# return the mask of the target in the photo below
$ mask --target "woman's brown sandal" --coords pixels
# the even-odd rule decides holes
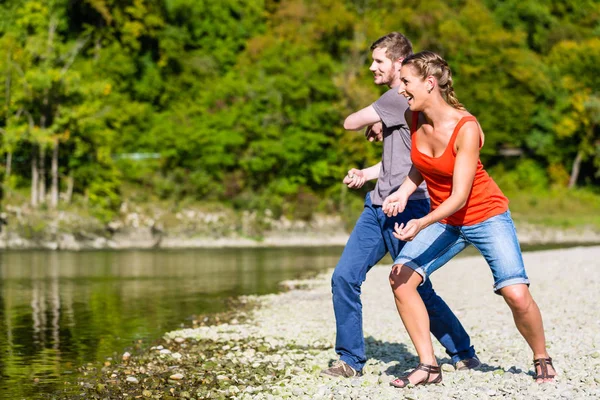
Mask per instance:
[[[432,365],[419,363],[417,367],[407,375],[396,379],[390,382],[390,385],[399,388],[404,388],[410,385],[409,377],[414,373],[419,370],[427,372],[427,375],[425,379],[421,381],[416,383],[414,386],[433,384],[437,384],[442,382],[442,372],[440,366],[436,366]],[[429,380],[431,374],[439,374],[434,380],[430,381]]]
[[[542,358],[534,359],[534,364],[535,374],[533,378],[534,380],[543,379],[551,379],[555,377],[555,375],[549,373],[548,369],[548,365],[554,369],[552,362],[552,358],[548,357],[549,358]],[[537,373],[537,367],[541,368],[540,369],[540,374]]]

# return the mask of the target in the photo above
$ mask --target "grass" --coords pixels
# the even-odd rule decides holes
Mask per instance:
[[[588,189],[560,190],[557,189],[540,193],[529,193],[524,191],[506,194],[510,200],[510,207],[513,218],[517,222],[525,222],[531,224],[559,228],[590,228],[600,232],[600,194]]]

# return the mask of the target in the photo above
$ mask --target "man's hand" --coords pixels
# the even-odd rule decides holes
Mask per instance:
[[[348,186],[348,188],[357,189],[362,187],[366,181],[363,171],[353,168],[348,171],[348,172],[344,178],[342,182]]]
[[[374,124],[367,126],[367,127],[365,131],[365,135],[367,139],[369,142],[378,141],[378,142],[383,140],[383,135],[382,122],[378,122]]]

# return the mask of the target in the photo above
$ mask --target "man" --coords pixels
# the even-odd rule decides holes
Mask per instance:
[[[408,108],[407,100],[398,93],[397,87],[400,83],[399,71],[403,59],[412,53],[412,46],[409,40],[400,33],[393,32],[374,42],[371,47],[373,62],[370,68],[374,75],[374,82],[378,85],[387,85],[390,89],[371,105],[348,116],[343,124],[346,130],[360,130],[367,127],[366,135],[370,141],[383,140],[382,162],[365,169],[351,169],[343,181],[350,188],[360,188],[368,180],[377,179],[376,188],[366,195],[364,209],[355,226],[332,276],[332,289],[334,310],[336,319],[336,352],[340,358],[333,366],[322,371],[321,375],[333,377],[348,377],[361,376],[366,360],[362,321],[361,286],[366,277],[366,273],[389,252],[395,260],[405,242],[392,237],[394,223],[405,223],[414,218],[419,218],[429,212],[430,206],[425,184],[421,185],[410,198],[404,212],[394,217],[386,217],[381,208],[384,199],[402,184],[411,167],[410,153],[411,139],[405,112]],[[445,348],[457,370],[467,370],[480,365],[467,333],[444,301],[434,291],[429,279],[418,289],[429,314],[431,331]]]

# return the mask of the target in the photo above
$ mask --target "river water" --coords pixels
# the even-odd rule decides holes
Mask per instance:
[[[337,247],[322,248],[266,249],[196,249],[192,250],[60,252],[46,251],[0,252],[0,399],[60,398],[60,393],[74,383],[79,367],[117,356],[134,347],[150,345],[168,331],[189,325],[193,317],[225,311],[230,298],[241,295],[275,293],[280,281],[310,276],[335,266],[342,249]]]

